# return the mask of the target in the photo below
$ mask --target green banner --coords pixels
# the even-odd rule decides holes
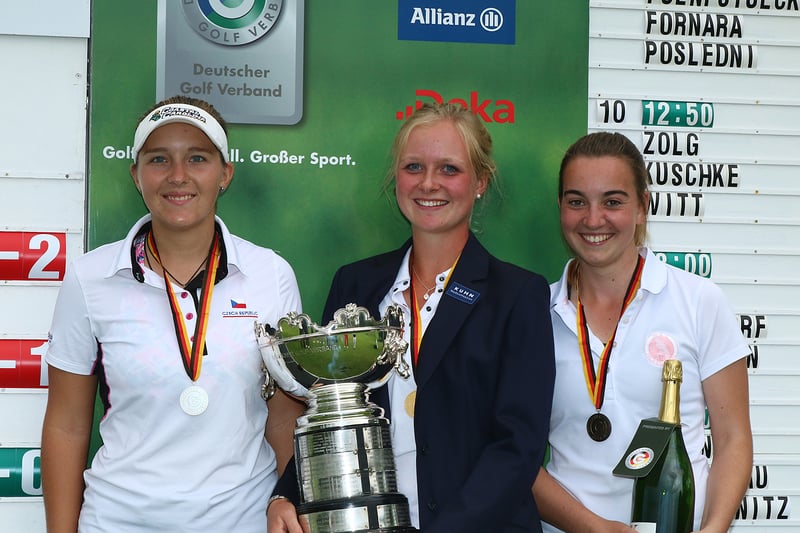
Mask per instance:
[[[305,0],[303,17],[293,14],[251,31],[283,31],[281,24],[297,24],[303,41],[282,57],[279,51],[264,56],[263,62],[225,71],[214,59],[196,60],[198,76],[229,74],[249,76],[248,87],[257,87],[256,78],[274,76],[288,56],[294,61],[285,79],[292,81],[302,68],[301,115],[297,124],[230,124],[229,138],[237,162],[233,184],[219,202],[219,213],[233,233],[280,252],[295,267],[306,313],[318,318],[335,268],[348,262],[398,247],[409,235],[409,228],[381,186],[389,161],[389,147],[402,119],[418,102],[457,100],[483,117],[494,140],[502,194],[491,195],[475,214],[477,237],[498,257],[542,273],[551,281],[559,276],[567,255],[560,237],[556,199],[558,166],[565,148],[587,129],[588,0],[571,0],[567,2],[517,1],[513,15],[502,22],[515,25],[514,44],[398,40],[399,13],[398,2],[363,0]],[[136,2],[92,2],[90,152],[88,237],[90,249],[120,238],[146,209],[129,178],[129,148],[138,117],[157,100],[159,58],[159,2],[151,0]],[[239,39],[235,34],[206,27],[203,46],[218,47],[219,54],[235,58],[236,48],[209,40]],[[235,84],[211,79],[186,85],[186,91],[206,91],[213,95]],[[253,116],[263,114],[264,91],[249,95]],[[274,95],[289,91],[288,82],[270,86]],[[249,54],[262,40],[242,45],[238,53]]]

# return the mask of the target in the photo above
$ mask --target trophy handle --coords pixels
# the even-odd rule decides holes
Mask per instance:
[[[307,399],[313,396],[308,389],[298,382],[286,366],[278,344],[272,334],[274,331],[269,324],[260,324],[256,321],[255,326],[255,331],[260,351],[265,368],[267,384],[273,381],[285,392],[293,396]]]
[[[407,379],[410,375],[410,370],[409,365],[405,358],[405,353],[407,349],[408,343],[403,340],[401,331],[393,330],[389,332],[385,341],[385,348],[384,355],[389,361],[393,361],[395,370],[401,378]]]

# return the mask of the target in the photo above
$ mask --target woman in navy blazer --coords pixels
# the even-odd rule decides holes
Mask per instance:
[[[393,184],[399,208],[411,225],[412,238],[399,249],[342,267],[334,277],[321,323],[330,321],[335,311],[351,302],[366,307],[378,318],[390,303],[402,307],[406,320],[407,359],[412,361],[413,376],[405,379],[393,373],[386,385],[373,390],[370,399],[382,407],[390,420],[399,487],[409,500],[413,523],[425,533],[506,532],[541,532],[539,516],[530,489],[544,457],[554,379],[554,362],[548,284],[541,276],[492,257],[469,230],[473,206],[495,178],[495,165],[491,158],[491,138],[480,119],[456,104],[424,105],[405,122],[395,138],[389,187]],[[275,499],[268,508],[269,531],[300,531],[294,508],[286,499]],[[288,486],[280,482],[276,494]]]

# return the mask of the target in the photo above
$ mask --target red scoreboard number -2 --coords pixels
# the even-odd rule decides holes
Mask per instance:
[[[13,281],[59,281],[63,280],[66,264],[66,233],[12,232],[0,232],[0,280]]]

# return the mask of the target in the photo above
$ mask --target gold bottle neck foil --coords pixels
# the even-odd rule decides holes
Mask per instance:
[[[668,360],[664,362],[662,373],[662,379],[663,385],[661,403],[659,413],[659,419],[664,422],[677,425],[680,425],[680,387],[682,380],[682,368],[680,360]]]

